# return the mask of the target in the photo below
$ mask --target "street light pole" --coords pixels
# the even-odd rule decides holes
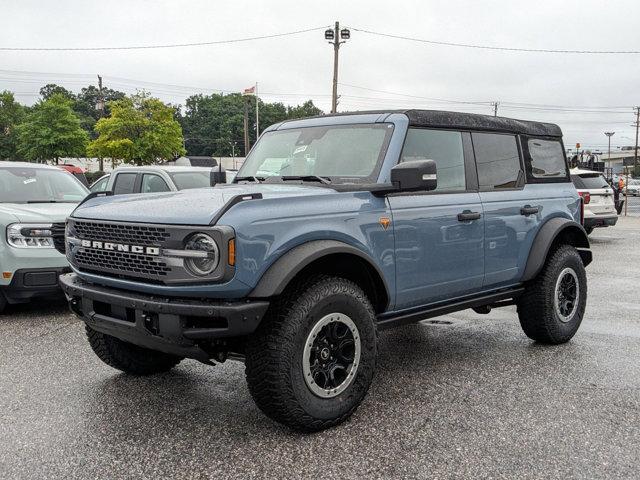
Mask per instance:
[[[608,138],[608,166],[611,171],[611,175],[613,176],[613,172],[612,171],[610,153],[611,155],[611,137],[616,133],[614,132],[604,132],[604,133]]]
[[[96,109],[98,110],[99,114],[99,119],[104,117],[104,113],[105,103],[104,99],[103,90],[102,77],[99,75],[97,75],[98,81],[98,97],[96,105]],[[99,171],[104,172],[104,161],[102,157],[99,157],[98,162],[98,167]]]
[[[350,38],[350,32],[346,27],[341,30],[338,20],[335,23],[334,29],[327,29],[325,32],[325,39],[330,41],[328,42],[333,45],[334,51],[333,79],[332,90],[332,102],[331,113],[337,113],[338,96],[337,92],[339,57],[339,51],[340,45]]]
[[[635,106],[636,116],[636,120],[635,124],[636,132],[635,139],[634,160],[634,176],[636,173],[636,169],[638,165],[638,154],[640,122],[640,106]]]

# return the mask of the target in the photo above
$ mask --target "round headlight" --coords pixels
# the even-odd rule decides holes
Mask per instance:
[[[186,267],[194,274],[200,276],[210,275],[216,268],[219,262],[219,250],[217,245],[213,238],[206,234],[202,233],[197,233],[190,237],[185,246],[185,250],[190,251],[199,252],[197,256],[190,257],[185,260]]]

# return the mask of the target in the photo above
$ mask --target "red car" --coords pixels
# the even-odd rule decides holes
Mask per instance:
[[[84,168],[69,164],[58,165],[58,168],[64,169],[72,174],[81,181],[82,184],[88,187],[89,185],[88,181],[85,175],[85,170]]]

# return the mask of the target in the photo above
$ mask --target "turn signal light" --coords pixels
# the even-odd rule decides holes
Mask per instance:
[[[12,272],[6,271],[5,270],[2,274],[3,278],[6,279],[10,279],[12,276]]]
[[[235,244],[235,239],[230,239],[228,242],[228,264],[231,266],[235,266],[236,257]]]

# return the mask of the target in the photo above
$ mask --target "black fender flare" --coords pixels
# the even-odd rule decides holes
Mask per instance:
[[[362,259],[376,272],[385,288],[388,300],[392,298],[384,275],[380,269],[366,253],[359,249],[343,242],[332,240],[314,240],[297,246],[289,250],[274,262],[262,276],[258,283],[249,296],[253,298],[266,298],[281,294],[292,279],[306,267],[315,261],[329,255],[339,253],[354,255]]]
[[[572,220],[565,218],[557,217],[549,220],[540,228],[535,238],[528,257],[523,276],[522,281],[527,281],[536,277],[543,267],[550,249],[557,237],[562,234],[568,234],[571,240],[569,243],[577,248],[585,266],[591,262],[592,258],[588,237],[582,225]]]

